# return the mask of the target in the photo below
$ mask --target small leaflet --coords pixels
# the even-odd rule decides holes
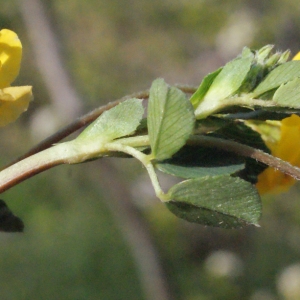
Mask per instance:
[[[169,194],[172,200],[166,203],[166,207],[177,216],[191,222],[207,225],[225,228],[238,228],[250,225],[254,225],[258,226],[258,221],[261,215],[262,206],[258,192],[252,184],[237,177],[232,177],[228,175],[191,179],[187,180],[175,185],[169,190]]]
[[[193,108],[190,102],[186,98],[185,94],[177,88],[168,86],[163,79],[158,79],[153,82],[150,91],[148,109],[148,129],[152,154],[156,160],[162,160],[170,158],[175,153],[184,145],[189,137],[192,133],[194,128],[195,120]]]

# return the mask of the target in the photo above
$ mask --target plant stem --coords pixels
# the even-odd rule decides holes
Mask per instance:
[[[72,157],[70,150],[66,143],[62,143],[38,153],[28,157],[12,165],[5,169],[0,172],[0,193],[5,191],[23,181],[35,175],[55,166],[65,163],[69,157]]]
[[[141,136],[137,136],[131,137],[121,138],[117,140],[117,143],[122,144],[126,144],[127,146],[134,147],[138,147],[149,146],[150,142],[149,140],[149,136],[147,135],[143,135]]]
[[[197,119],[203,119],[209,116],[217,113],[228,107],[238,106],[251,108],[258,107],[273,107],[277,104],[270,100],[266,100],[251,98],[249,96],[245,96],[243,97],[230,97],[213,102],[214,101],[205,101],[205,100],[196,108],[195,113]]]
[[[257,99],[253,98],[245,97],[231,97],[233,98],[224,99],[224,104],[222,108],[224,108],[230,106],[242,106],[249,107],[253,108],[257,106],[260,107],[272,107],[276,106],[276,103],[270,100]]]
[[[117,141],[105,145],[106,149],[110,151],[118,151],[126,153],[134,157],[140,161],[145,167],[148,173],[150,178],[157,197],[162,201],[166,201],[170,200],[168,196],[162,190],[159,183],[156,172],[155,171],[152,162],[151,164],[150,156],[143,153],[129,146],[125,145],[122,144]]]
[[[5,167],[7,167],[16,163],[21,160],[34,154],[44,150],[50,147],[54,144],[59,142],[63,139],[80,129],[88,125],[100,116],[104,112],[112,108],[122,102],[126,100],[131,98],[148,99],[149,95],[149,90],[145,90],[123,97],[118,100],[111,102],[103,106],[101,106],[78,118],[73,122],[39,143],[23,155],[18,158]],[[193,87],[185,85],[179,85],[175,86],[182,91],[187,94],[191,94],[196,91],[196,87]]]
[[[193,136],[188,140],[188,144],[200,144],[206,147],[215,148],[221,149],[230,152],[232,152],[245,157],[249,157],[254,159],[278,170],[292,177],[297,180],[300,180],[300,168],[294,166],[289,163],[271,155],[266,153],[261,150],[242,144],[229,140],[213,137],[200,135],[198,136]]]
[[[105,147],[96,147],[91,151],[83,151],[77,147],[76,143],[68,142],[62,143],[28,157],[5,169],[0,172],[0,193],[5,191],[23,181],[35,175],[60,164],[81,162],[94,156],[98,153],[107,151],[114,151],[126,153],[138,159],[146,168],[155,190],[157,197],[164,201],[169,201],[168,196],[163,192],[161,188],[149,156],[133,148],[133,147],[144,146],[148,146],[148,136],[139,136],[118,140],[105,145]],[[291,165],[287,162],[273,156],[255,148],[229,140],[201,135],[197,135],[190,138],[186,143],[192,145],[202,145],[205,147],[216,148],[235,153],[242,156],[252,158],[291,176],[300,181],[300,169]]]
[[[0,193],[1,193],[15,185],[41,172],[61,164],[74,164],[83,162],[95,158],[100,157],[105,151],[102,141],[94,141],[90,143],[83,143],[75,139],[71,141],[58,144],[50,148],[44,150],[26,158],[8,167],[0,172]]]
[[[46,149],[50,147],[54,144],[57,143],[71,134],[83,127],[88,125],[104,112],[114,107],[123,101],[123,97],[122,99],[111,102],[105,105],[95,109],[92,111],[76,119],[76,120],[49,137],[42,141],[16,160],[10,163],[8,166],[12,165],[28,157]],[[147,92],[140,92],[140,96]]]

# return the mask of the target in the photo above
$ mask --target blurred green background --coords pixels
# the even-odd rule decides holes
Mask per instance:
[[[26,226],[24,234],[0,234],[0,300],[41,299],[82,299],[201,300],[248,299],[253,300],[300,299],[300,189],[297,185],[288,193],[275,197],[263,198],[263,215],[260,228],[248,228],[240,230],[225,230],[194,225],[175,218],[155,197],[145,171],[136,161],[127,159],[107,159],[74,166],[61,166],[41,174],[5,192],[2,196],[15,213],[23,219]],[[278,50],[290,49],[294,55],[300,48],[300,6],[298,0],[277,1],[237,0],[84,0],[0,0],[0,28],[8,28],[17,32],[23,44],[24,56],[20,75],[14,85],[33,85],[35,98],[28,111],[15,123],[1,130],[1,164],[5,165],[38,142],[80,115],[91,109],[128,94],[148,88],[155,78],[163,77],[168,83],[198,85],[205,74],[214,70],[241,52],[243,45],[258,48],[266,44],[275,44]],[[167,187],[171,179],[163,176],[162,182]]]

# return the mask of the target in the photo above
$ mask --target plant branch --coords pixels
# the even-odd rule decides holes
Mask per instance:
[[[148,99],[149,95],[149,90],[144,90],[146,91],[141,91],[121,98],[121,99],[111,102],[103,106],[101,106],[78,118],[74,121],[60,130],[55,133],[42,141],[32,148],[27,152],[5,167],[6,168],[28,157],[46,149],[50,147],[54,144],[57,143],[70,135],[80,129],[88,125],[100,116],[104,112],[112,108],[122,102],[128,99],[133,98]],[[183,85],[176,86],[186,94],[191,94],[195,92],[197,88]]]
[[[5,191],[23,181],[35,175],[60,164],[69,163],[72,157],[78,158],[78,151],[73,147],[65,146],[69,143],[63,143],[35,154],[24,159],[5,169],[0,172],[0,193]],[[211,148],[216,148],[235,153],[241,156],[252,158],[258,161],[276,169],[300,181],[300,168],[293,166],[289,163],[255,148],[234,141],[208,136],[198,135],[196,136],[192,136],[187,142],[187,144],[194,145],[196,144]],[[109,143],[109,151],[124,151],[140,160],[145,166],[149,172],[148,166],[144,159],[146,155],[134,149],[134,148],[123,145],[123,140],[120,140],[120,143]],[[156,191],[159,198],[163,199],[165,195],[160,188]],[[129,138],[133,145],[137,146],[138,137],[134,138]],[[147,140],[144,136],[140,138],[144,146],[147,144]],[[156,182],[150,169],[151,180]]]
[[[18,158],[7,166],[6,167],[10,166],[26,158],[44,150],[50,147],[54,144],[57,143],[78,130],[88,125],[92,122],[104,112],[114,107],[123,101],[131,97],[144,98],[148,97],[148,91],[141,91],[143,92],[136,93],[129,96],[124,97],[120,99],[109,103],[103,106],[99,107],[80,117],[71,123],[39,143],[23,155]]]
[[[259,99],[246,97],[232,97],[228,98],[223,100],[225,101],[222,101],[222,107],[220,108],[224,108],[230,106],[239,106],[252,107],[254,108],[255,106],[262,107],[272,107],[276,106],[276,103],[274,101],[268,100]]]
[[[272,167],[292,177],[297,180],[300,180],[300,168],[294,166],[289,163],[271,155],[266,153],[261,150],[236,142],[219,138],[200,135],[198,136],[194,136],[189,139],[187,144],[201,144],[205,146],[205,147],[218,148],[226,151],[235,153],[242,156],[252,158],[270,167]]]
[[[67,143],[63,143],[35,154],[20,161],[12,165],[5,169],[0,172],[0,193],[5,191],[23,181],[30,178],[35,175],[51,168],[58,165],[69,162],[66,160],[75,155],[77,155],[76,151],[71,154],[72,148],[68,147]]]
[[[162,190],[158,180],[157,175],[151,162],[149,155],[147,155],[137,150],[136,149],[126,145],[122,145],[122,144],[117,142],[114,142],[107,144],[106,147],[109,151],[118,151],[126,153],[134,157],[140,161],[145,167],[151,180],[154,189],[157,197],[162,201],[166,201],[170,200],[169,198]]]

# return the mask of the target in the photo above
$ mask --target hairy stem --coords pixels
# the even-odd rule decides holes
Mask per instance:
[[[53,167],[61,164],[66,163],[66,159],[72,156],[68,148],[64,142],[63,144],[59,144],[51,148],[45,150],[34,155],[28,157],[12,165],[0,172],[0,193],[5,191],[23,181],[35,175]]]
[[[267,165],[276,169],[292,177],[297,180],[300,180],[300,168],[294,166],[289,163],[255,148],[229,140],[201,135],[197,136],[193,136],[188,140],[188,144],[201,144],[206,147],[217,148],[230,152],[232,152],[242,156],[252,158]]]
[[[101,106],[78,118],[76,120],[42,141],[32,148],[27,152],[5,167],[7,167],[14,164],[23,159],[48,148],[62,140],[78,130],[88,125],[100,116],[104,112],[114,107],[120,103],[126,100],[131,98],[148,99],[149,95],[149,90],[144,90],[146,91],[142,91],[128,95],[118,100],[109,103],[103,106]],[[197,88],[183,85],[176,86],[186,94],[191,94],[195,92]]]
[[[81,162],[96,155],[97,149],[89,150],[82,154],[82,149],[78,149],[72,141],[57,145],[28,157],[1,171],[0,174],[0,193],[5,191],[23,181],[35,175],[60,164]],[[229,140],[201,135],[193,136],[186,142],[191,145],[200,144],[205,147],[216,148],[235,153],[242,156],[252,158],[278,170],[300,181],[300,169],[280,159],[255,148]],[[163,201],[168,200],[160,187],[156,174],[150,161],[148,156],[133,148],[140,146],[148,146],[148,136],[141,136],[136,137],[128,138],[128,141],[131,146],[126,145],[125,139],[121,139],[115,142],[110,143],[104,146],[100,151],[104,152],[108,150],[126,153],[136,158],[142,162],[146,168],[148,172],[158,197]]]
[[[204,101],[196,108],[195,113],[197,119],[203,119],[211,115],[221,111],[226,108],[236,106],[252,108],[257,107],[272,107],[276,106],[276,103],[270,100],[266,100],[251,98],[245,96],[243,97],[230,97],[223,99],[222,100],[213,102],[214,101]]]
[[[148,91],[143,91],[123,98],[109,103],[105,105],[95,109],[88,113],[78,118],[73,122],[68,125],[55,133],[49,137],[42,141],[16,160],[9,164],[9,166],[28,157],[46,149],[50,147],[54,144],[60,141],[78,130],[88,125],[92,122],[104,112],[114,107],[123,101],[130,97],[142,98],[146,96],[148,97]]]
[[[150,159],[149,160],[149,155],[146,155],[135,149],[129,146],[123,145],[117,142],[113,142],[106,145],[106,148],[110,151],[118,151],[126,153],[134,157],[140,161],[145,167],[148,173],[150,178],[157,197],[162,201],[166,201],[170,200],[168,196],[163,192],[161,188],[155,171]]]
[[[93,142],[89,144],[78,142],[76,139],[71,141],[58,144],[50,148],[44,150],[26,158],[8,167],[0,172],[0,193],[33,176],[55,166],[62,164],[75,164],[99,157],[105,152],[105,149],[100,141]]]

